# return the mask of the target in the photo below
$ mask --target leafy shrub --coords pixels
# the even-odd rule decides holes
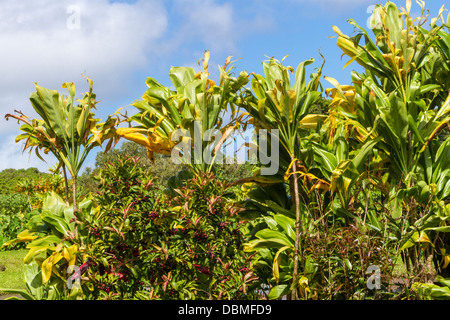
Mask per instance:
[[[160,155],[156,155],[153,163],[147,156],[147,149],[133,142],[127,141],[121,144],[120,148],[112,148],[106,153],[102,151],[97,153],[94,168],[87,167],[78,180],[78,187],[81,194],[91,192],[96,193],[98,184],[94,177],[98,175],[100,169],[108,167],[107,165],[121,160],[127,157],[140,157],[139,165],[145,169],[149,169],[153,177],[158,178],[158,184],[165,187],[168,179],[182,169],[183,165],[174,164],[172,161],[168,160],[167,156]]]
[[[137,158],[128,158],[113,164],[109,164],[99,172],[100,188],[95,198],[101,209],[98,219],[90,226],[91,234],[89,254],[96,260],[90,275],[90,280],[94,285],[93,298],[212,299],[232,299],[253,298],[254,294],[251,285],[255,279],[251,270],[252,257],[244,254],[242,248],[244,226],[239,222],[230,205],[226,192],[226,186],[215,179],[212,174],[206,174],[185,181],[185,185],[176,189],[177,196],[165,194],[155,186],[147,170],[139,166]]]
[[[31,214],[28,201],[25,195],[19,194],[9,194],[7,195],[0,195],[0,247],[6,242],[17,237],[17,236],[23,229]],[[19,243],[4,249],[18,249],[24,247],[24,243]]]
[[[343,226],[323,228],[319,233],[306,239],[304,251],[306,273],[310,284],[310,292],[309,297],[314,297],[320,299],[369,299],[375,292],[368,289],[366,281],[369,277],[367,273],[370,266],[380,267],[381,283],[385,283],[387,279],[384,277],[391,273],[393,266],[392,253],[386,243],[386,239],[368,231],[361,225],[353,224],[347,227]]]
[[[31,167],[33,168],[21,169],[11,169],[13,168],[5,169],[0,172],[0,194],[11,194],[17,191],[17,183],[25,179],[36,178],[41,177],[47,175],[46,173],[41,173],[37,168]]]
[[[49,174],[40,176],[23,179],[17,183],[17,192],[24,194],[27,198],[31,209],[36,209],[42,207],[43,200],[48,193],[53,192],[63,197],[65,192],[65,189],[63,177],[59,175],[50,175]]]
[[[19,233],[16,237],[3,245],[9,247],[18,243],[27,243],[28,252],[24,259],[24,278],[27,289],[21,290],[1,289],[5,292],[21,294],[25,299],[51,300],[74,299],[89,295],[89,283],[84,282],[79,286],[71,286],[70,284],[78,283],[78,279],[74,279],[70,283],[69,278],[77,278],[71,273],[79,272],[81,276],[85,273],[92,261],[86,254],[86,248],[87,226],[95,219],[98,209],[90,198],[80,199],[78,206],[77,216],[75,216],[71,205],[67,205],[64,199],[52,191],[44,197],[42,207],[33,211],[32,216],[26,225],[26,229]]]
[[[438,300],[450,300],[450,279],[446,279],[438,275],[437,275],[436,279],[438,284],[430,283],[413,283],[412,287],[412,291],[416,292],[420,299],[429,300],[435,299]]]

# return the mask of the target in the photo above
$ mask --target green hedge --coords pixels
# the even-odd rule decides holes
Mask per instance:
[[[9,240],[16,238],[17,234],[24,230],[26,228],[26,224],[31,214],[30,211],[29,203],[26,196],[22,194],[0,194],[0,246]],[[20,248],[24,247],[24,244],[19,243],[2,249],[0,251]]]

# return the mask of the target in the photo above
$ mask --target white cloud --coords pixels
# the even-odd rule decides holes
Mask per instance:
[[[106,0],[90,1],[86,0],[70,1],[27,1],[1,1],[0,6],[0,41],[2,49],[0,56],[1,60],[0,73],[5,76],[0,77],[0,87],[7,92],[22,87],[25,81],[39,81],[40,83],[58,85],[69,79],[79,79],[81,73],[85,72],[106,88],[113,86],[116,90],[120,88],[120,78],[126,69],[131,71],[145,64],[147,60],[146,55],[167,28],[167,13],[159,1],[139,1],[135,4],[117,3],[110,3]],[[79,29],[69,29],[68,24],[73,15],[66,12],[69,5],[79,9]]]
[[[233,32],[234,13],[231,3],[217,4],[211,0],[206,1],[186,0],[177,1],[178,10],[180,10],[186,20],[183,26],[183,37],[190,35],[190,36],[201,40],[213,51],[221,51],[225,49],[234,51],[235,47]]]
[[[3,116],[17,109],[31,117],[37,117],[28,99],[31,92],[35,90],[34,83],[62,92],[61,83],[75,80],[78,99],[88,89],[86,82],[81,76],[82,72],[94,80],[94,90],[103,107],[111,108],[99,116],[103,117],[115,111],[123,101],[127,104],[140,97],[129,93],[138,86],[145,86],[143,79],[136,77],[136,71],[145,71],[147,77],[162,72],[168,77],[168,63],[175,57],[180,60],[175,64],[195,64],[203,55],[203,50],[210,49],[212,54],[211,65],[223,64],[227,55],[239,56],[237,43],[256,30],[260,31],[272,26],[273,22],[267,12],[248,12],[244,15],[237,11],[234,2],[224,2],[213,0],[175,0],[170,2],[161,0],[139,0],[134,3],[116,2],[112,3],[107,0],[45,0],[41,1],[23,0],[1,0],[0,8],[0,137],[10,140],[0,143],[0,154],[6,158],[9,151],[20,157],[25,157],[28,164],[28,156],[20,156],[10,145],[19,132],[16,120],[4,121]],[[0,161],[0,170],[13,164]]]
[[[255,7],[249,10],[248,5],[240,4],[236,6],[234,1],[199,0],[174,0],[171,15],[173,20],[177,20],[178,23],[172,28],[170,36],[172,40],[164,44],[172,47],[168,48],[162,48],[166,51],[177,50],[184,53],[186,48],[186,43],[192,44],[197,47],[195,51],[189,51],[190,55],[185,62],[189,63],[203,56],[203,50],[210,50],[213,56],[217,54],[234,55],[239,51],[238,43],[256,31],[263,32],[274,27],[275,22],[270,14],[259,7]],[[244,15],[241,11],[244,6],[247,10]]]
[[[94,89],[100,101],[107,97],[111,100],[123,97],[129,87],[128,83],[133,73],[140,68],[148,65],[148,57],[157,47],[157,43],[166,31],[168,23],[167,12],[160,0],[141,0],[133,4],[121,3],[111,3],[106,0],[89,1],[85,0],[63,1],[52,0],[40,1],[25,0],[21,1],[5,0],[0,2],[0,122],[0,135],[18,133],[16,121],[4,121],[3,115],[17,109],[32,117],[36,116],[28,100],[30,93],[34,91],[34,82],[42,86],[62,91],[61,84],[67,81],[75,81],[78,97],[89,88],[81,76],[82,72],[94,80]],[[9,153],[14,154],[16,158],[26,158],[13,149],[10,142],[15,140],[5,136],[0,146],[1,159],[7,159]],[[0,169],[20,165],[30,166],[21,160],[17,162],[5,161],[0,162]],[[73,27],[73,22],[79,22],[79,29]],[[76,10],[68,11],[69,7]]]

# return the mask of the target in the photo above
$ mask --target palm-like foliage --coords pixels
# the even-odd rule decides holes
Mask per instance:
[[[341,87],[335,80],[329,79],[337,88],[330,91],[334,100],[332,104],[332,111],[328,121],[329,125],[335,129],[334,124],[339,123],[351,129],[352,136],[361,142],[376,141],[373,147],[382,152],[377,161],[379,165],[378,170],[389,172],[393,186],[400,181],[396,191],[389,193],[394,204],[393,217],[407,219],[406,227],[402,235],[401,248],[405,249],[410,246],[412,236],[420,234],[416,228],[432,221],[422,218],[425,213],[435,210],[441,212],[445,209],[439,201],[435,202],[431,196],[448,197],[448,172],[442,170],[446,161],[442,155],[448,152],[445,142],[441,147],[438,142],[438,134],[450,123],[450,100],[447,81],[441,81],[443,73],[448,71],[446,52],[448,35],[443,31],[443,27],[436,24],[437,18],[431,20],[431,28],[428,32],[422,27],[425,22],[424,16],[414,19],[410,16],[411,1],[407,1],[406,9],[400,12],[395,4],[387,2],[385,6],[377,5],[371,19],[371,28],[377,40],[373,42],[366,31],[350,19],[351,24],[360,29],[361,33],[351,38],[343,34],[335,27],[338,37],[337,44],[351,59],[349,63],[355,61],[366,69],[363,74],[352,72],[353,86]],[[430,242],[425,235],[416,237],[413,242]],[[433,227],[445,225],[444,220],[435,221]],[[429,197],[418,195],[427,194],[427,190],[434,190]],[[415,210],[419,205],[423,205],[422,210]],[[360,44],[361,38],[365,38],[365,44]],[[438,15],[441,19],[443,9]]]
[[[230,104],[232,114],[235,110],[232,101],[240,87],[249,81],[243,75],[231,82],[230,69],[230,57],[223,67],[219,67],[220,73],[220,81],[218,85],[209,78],[208,68],[209,52],[206,50],[203,62],[203,71],[196,73],[192,67],[172,67],[169,75],[175,91],[162,85],[150,76],[146,82],[148,88],[141,99],[131,104],[138,109],[138,113],[128,119],[138,125],[131,128],[118,128],[116,132],[118,137],[123,137],[129,140],[134,141],[148,148],[148,156],[153,159],[153,152],[164,154],[171,154],[180,137],[172,136],[176,129],[184,134],[184,141],[188,146],[187,154],[182,155],[188,160],[187,162],[194,171],[210,171],[212,162],[208,165],[202,155],[206,148],[213,158],[217,155],[216,151],[234,126],[230,123],[224,125],[223,120],[224,113]],[[210,142],[206,141],[210,130],[221,132],[223,140],[215,141],[213,148]],[[197,139],[197,147],[194,146]]]
[[[352,73],[353,87],[346,88],[350,95],[344,96],[341,91],[339,95],[334,97],[339,103],[353,101],[357,107],[352,115],[348,116],[346,120],[357,120],[356,128],[362,141],[369,136],[382,136],[386,138],[380,144],[389,156],[396,169],[396,174],[410,180],[410,173],[417,164],[418,159],[428,144],[445,125],[449,120],[448,116],[450,99],[443,95],[442,86],[436,79],[438,78],[437,61],[442,60],[433,45],[441,28],[435,27],[430,31],[426,31],[421,27],[424,21],[418,17],[414,22],[409,14],[411,1],[408,1],[407,9],[400,13],[396,5],[389,1],[384,7],[377,5],[371,20],[371,28],[377,39],[376,45],[371,39],[366,31],[351,20],[349,21],[363,32],[350,38],[334,28],[338,35],[337,45],[352,59],[348,62],[356,61],[365,68],[365,74]],[[365,40],[365,45],[358,44],[363,36]]]
[[[322,68],[312,75],[310,81],[306,83],[306,67],[315,61],[311,59],[300,63],[296,70],[294,82],[291,83],[290,73],[294,73],[294,68],[285,66],[279,61],[273,58],[263,63],[264,75],[255,75],[251,82],[251,91],[247,88],[242,106],[249,116],[247,123],[254,125],[256,129],[266,129],[270,134],[272,139],[277,138],[272,130],[278,130],[279,136],[279,142],[281,146],[279,150],[271,150],[272,153],[278,152],[281,181],[286,179],[291,181],[291,192],[292,198],[295,202],[296,215],[295,230],[294,263],[293,280],[292,278],[293,299],[297,298],[297,288],[299,268],[300,235],[304,229],[303,221],[306,220],[305,211],[302,212],[300,202],[299,175],[306,180],[316,180],[313,187],[323,187],[323,181],[310,173],[305,166],[305,157],[302,153],[302,134],[304,137],[304,128],[315,127],[321,116],[309,115],[309,109],[321,95],[319,91],[321,72]]]
[[[110,116],[107,121],[99,124],[99,119],[95,119],[92,111],[97,104],[96,97],[92,90],[93,86],[92,80],[88,79],[89,90],[80,101],[75,99],[75,88],[74,83],[65,83],[61,86],[69,91],[69,96],[59,95],[58,91],[44,88],[36,85],[36,92],[32,93],[30,97],[31,105],[42,119],[30,119],[19,111],[14,114],[6,114],[5,119],[13,118],[23,123],[20,129],[24,132],[16,137],[16,143],[25,139],[24,149],[35,150],[36,155],[43,160],[38,150],[42,150],[46,153],[51,152],[58,161],[57,170],[61,167],[66,168],[72,176],[73,188],[73,204],[76,209],[76,178],[87,156],[92,149],[113,136],[111,130],[119,119]],[[77,100],[79,104],[75,105]]]

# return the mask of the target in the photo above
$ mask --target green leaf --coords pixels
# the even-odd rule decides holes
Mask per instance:
[[[312,147],[315,153],[314,158],[316,162],[323,166],[325,170],[332,173],[337,166],[338,165],[336,157],[330,152],[326,150],[321,146],[317,144],[312,144]]]
[[[43,221],[49,224],[62,234],[65,236],[69,235],[68,231],[70,231],[70,229],[67,223],[64,219],[57,216],[52,215],[44,211],[41,215]]]
[[[24,299],[29,300],[36,300],[35,298],[28,293],[29,292],[23,289],[12,289],[0,288],[0,291],[7,293],[13,294],[17,294],[21,295]],[[11,297],[7,299],[10,300],[17,300],[15,299],[17,298]]]
[[[278,215],[274,215],[274,218],[277,223],[282,229],[287,236],[293,241],[295,241],[296,235],[294,228],[295,228],[295,220],[281,214],[276,214]]]
[[[249,242],[244,244],[244,251],[246,252],[259,251],[262,249],[280,248],[287,245],[286,241],[274,238],[269,239],[253,240]]]
[[[436,279],[440,284],[449,288],[450,288],[450,279],[446,279],[439,275],[438,276],[437,274]]]
[[[42,282],[42,276],[40,267],[34,262],[29,264],[25,264],[23,268],[24,272],[24,280],[26,284],[29,291],[33,297],[38,300],[41,300],[44,294],[44,288]]]
[[[270,290],[268,297],[270,300],[277,299],[286,294],[289,292],[289,286],[287,285],[277,285]]]
[[[193,68],[188,67],[171,67],[169,74],[171,81],[178,93],[180,94],[184,93],[183,88],[194,80],[195,73]]]
[[[40,247],[47,246],[60,243],[62,239],[60,237],[53,235],[49,235],[35,240],[27,245],[27,248]]]
[[[292,240],[288,236],[281,232],[274,230],[266,229],[264,229],[257,232],[255,236],[260,239],[267,240],[271,240],[275,239],[281,243],[284,243],[284,245],[289,245],[293,247],[293,243]]]

